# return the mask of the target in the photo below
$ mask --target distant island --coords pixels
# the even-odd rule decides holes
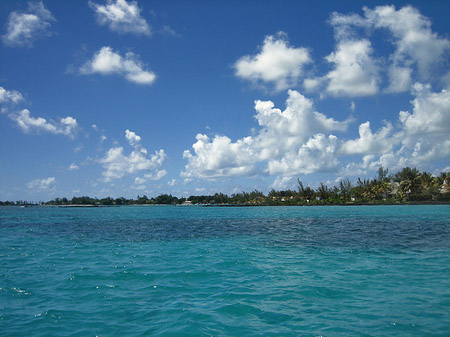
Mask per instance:
[[[443,172],[437,177],[428,172],[421,172],[415,168],[406,167],[393,174],[388,175],[388,169],[380,167],[374,179],[357,179],[356,186],[347,178],[341,180],[337,186],[330,187],[323,183],[316,189],[304,185],[301,180],[297,179],[298,186],[296,190],[282,190],[278,191],[273,189],[266,195],[262,191],[243,192],[230,195],[219,193],[212,195],[193,195],[186,198],[179,198],[170,194],[162,194],[156,197],[149,198],[145,195],[133,199],[108,197],[99,199],[86,196],[74,197],[70,200],[65,197],[37,203],[20,200],[16,201],[0,201],[0,206],[25,206],[38,205],[61,206],[108,206],[131,205],[203,205],[236,206],[321,205],[355,205],[384,204],[437,203],[450,204],[450,172]]]

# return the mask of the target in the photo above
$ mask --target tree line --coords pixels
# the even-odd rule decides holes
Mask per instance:
[[[305,185],[301,180],[297,178],[297,189],[277,190],[273,189],[266,195],[262,192],[257,190],[232,194],[215,193],[214,195],[193,195],[187,198],[179,198],[170,194],[162,194],[156,197],[149,198],[145,195],[133,199],[108,197],[99,199],[86,196],[74,197],[70,200],[66,198],[56,198],[47,202],[40,202],[40,204],[51,205],[90,205],[94,206],[119,205],[169,205],[192,204],[221,205],[302,205],[347,204],[370,204],[424,202],[437,202],[450,203],[450,172],[444,172],[435,177],[430,172],[421,172],[415,168],[406,167],[393,174],[389,174],[388,170],[380,166],[374,179],[359,179],[353,184],[348,178],[342,179],[337,185],[330,187],[323,182],[315,189]],[[0,205],[31,205],[25,201],[0,201]]]

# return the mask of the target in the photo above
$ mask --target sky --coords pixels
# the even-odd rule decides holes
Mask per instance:
[[[445,0],[415,1],[278,1],[274,0],[214,1],[45,0],[41,1],[1,1],[0,9],[0,200],[46,201],[58,197],[82,196],[135,198],[139,195],[156,196],[164,192],[180,197],[221,192],[229,194],[252,190],[297,189],[297,179],[314,188],[322,182],[332,186],[344,178],[373,178],[380,165],[394,173],[406,165],[436,174],[450,169],[450,2]]]

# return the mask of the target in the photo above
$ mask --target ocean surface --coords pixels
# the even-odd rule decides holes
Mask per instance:
[[[0,336],[450,336],[450,206],[437,206],[263,207],[134,206],[93,208],[19,207],[0,207]]]

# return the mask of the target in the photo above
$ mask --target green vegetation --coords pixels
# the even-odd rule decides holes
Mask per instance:
[[[309,205],[375,204],[423,203],[450,203],[450,173],[442,173],[438,176],[433,176],[428,172],[420,172],[415,168],[406,167],[394,174],[389,175],[387,169],[380,167],[375,178],[362,180],[358,178],[355,185],[347,178],[341,180],[337,186],[330,187],[323,183],[315,190],[308,186],[305,187],[301,180],[297,179],[297,190],[285,190],[277,191],[273,189],[266,195],[260,191],[245,192],[228,195],[220,193],[209,195],[191,196],[187,198],[178,198],[169,194],[163,194],[153,198],[138,195],[136,199],[114,198],[109,197],[100,199],[85,196],[73,197],[70,201],[66,198],[59,198],[46,202],[42,202],[38,204],[67,206],[86,205],[98,206],[115,205],[169,205],[192,204],[221,205]],[[33,205],[25,201],[0,201],[0,205]]]

